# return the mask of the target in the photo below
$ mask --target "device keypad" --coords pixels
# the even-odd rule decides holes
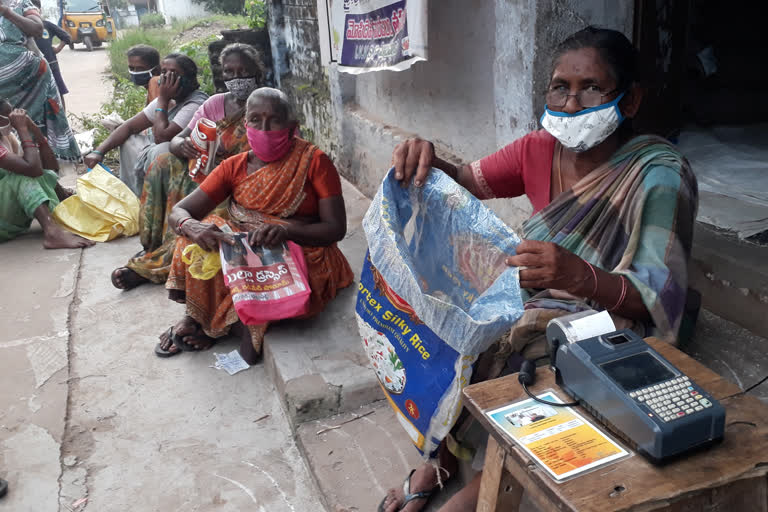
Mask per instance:
[[[712,407],[712,403],[695,387],[688,377],[681,377],[673,379],[629,393],[630,397],[645,405],[666,423],[703,410]]]

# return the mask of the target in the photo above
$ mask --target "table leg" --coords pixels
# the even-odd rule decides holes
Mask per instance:
[[[489,435],[476,512],[518,511],[523,492],[523,488],[504,467],[506,453],[493,437]]]

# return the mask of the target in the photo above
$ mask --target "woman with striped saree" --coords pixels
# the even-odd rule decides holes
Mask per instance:
[[[688,282],[687,263],[690,255],[697,202],[697,182],[685,158],[667,141],[657,136],[635,136],[628,118],[635,117],[643,96],[636,77],[637,54],[628,39],[619,32],[589,27],[569,37],[557,48],[546,98],[547,106],[541,120],[544,130],[531,132],[491,155],[464,166],[455,166],[436,157],[432,143],[415,138],[398,145],[393,156],[397,177],[418,187],[432,168],[440,169],[481,199],[527,196],[535,213],[523,226],[522,241],[507,264],[518,267],[526,311],[510,333],[481,356],[476,365],[472,381],[485,380],[517,370],[524,356],[532,359],[545,353],[545,329],[550,319],[587,309],[608,310],[619,327],[630,327],[643,336],[655,335],[675,344],[683,316]],[[474,428],[473,422],[460,419],[438,452],[442,482],[456,472],[458,456],[470,457],[474,451],[475,470],[481,471],[484,454],[483,429]],[[413,471],[402,488],[390,489],[378,510],[415,512],[424,507],[440,481],[433,465],[427,464]],[[481,473],[439,509],[443,511],[475,510]]]

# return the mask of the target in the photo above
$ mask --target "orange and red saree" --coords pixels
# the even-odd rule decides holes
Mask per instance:
[[[228,218],[213,214],[202,220],[222,226],[226,224],[234,231],[250,231],[265,223],[281,223],[295,215],[312,216],[318,214],[318,200],[341,194],[340,180],[335,168],[327,156],[307,141],[297,138],[291,152],[281,160],[268,164],[249,176],[246,171],[248,152],[228,159],[213,171],[200,187],[216,202],[220,202],[227,196],[231,196]],[[199,323],[206,335],[215,338],[225,336],[238,320],[229,291],[220,273],[212,279],[204,281],[193,278],[181,258],[182,251],[190,243],[185,237],[178,237],[166,287],[174,297],[184,297],[187,314]],[[307,316],[312,316],[322,311],[327,303],[335,297],[338,291],[352,283],[354,276],[345,257],[335,243],[324,247],[302,247],[307,263],[311,291],[310,308]],[[260,353],[267,324],[249,326],[255,352]]]

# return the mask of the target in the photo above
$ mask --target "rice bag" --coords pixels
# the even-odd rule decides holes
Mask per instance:
[[[423,456],[433,456],[439,444],[452,428],[462,408],[461,391],[470,381],[476,358],[522,316],[523,308],[517,268],[506,266],[505,257],[514,254],[520,238],[475,197],[441,171],[433,169],[423,187],[402,188],[389,170],[363,221],[368,247],[358,288],[356,315],[363,344],[371,364],[398,419]]]

